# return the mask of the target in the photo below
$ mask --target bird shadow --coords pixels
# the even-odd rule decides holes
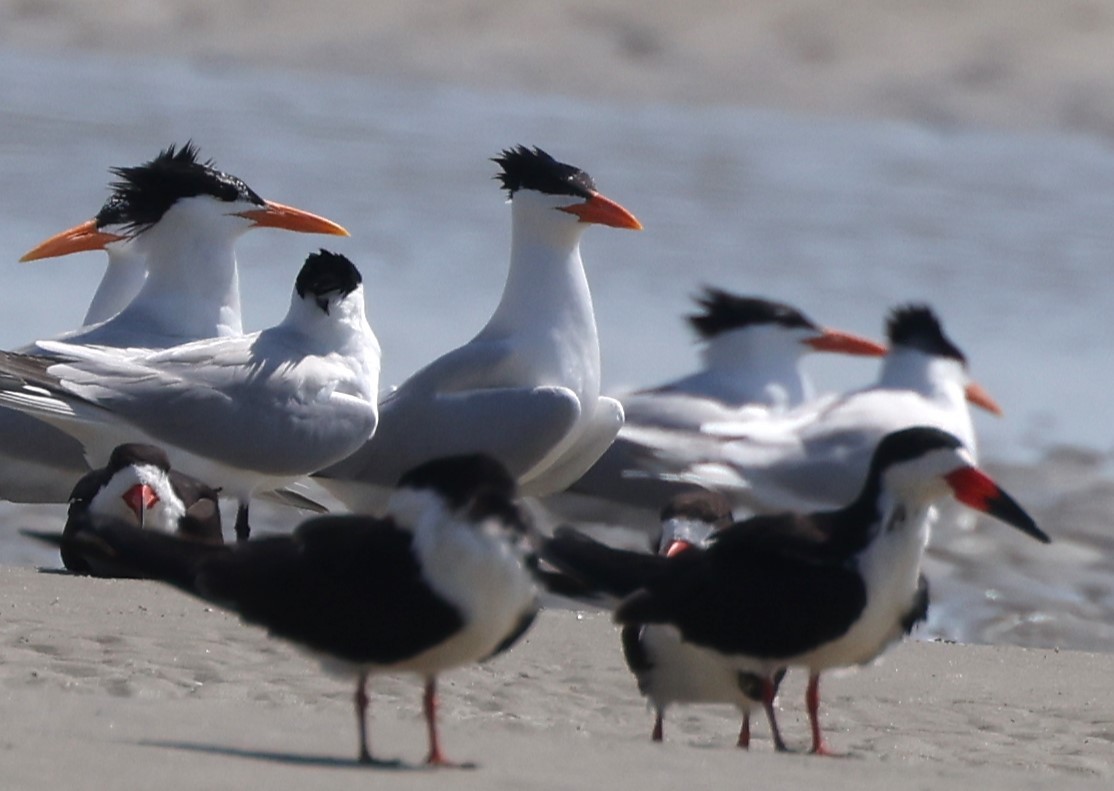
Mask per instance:
[[[273,751],[246,749],[219,745],[189,742],[154,740],[144,740],[137,742],[140,746],[154,747],[248,759],[295,766],[341,769],[376,770],[406,772],[435,771],[438,767],[425,764],[410,764],[398,759],[390,760],[376,759],[371,763],[365,763],[353,758],[345,758],[329,755],[310,755]],[[457,768],[477,768],[475,764],[465,764]]]

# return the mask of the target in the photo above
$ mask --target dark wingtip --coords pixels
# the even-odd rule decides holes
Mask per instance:
[[[64,541],[63,533],[59,532],[34,530],[32,529],[20,529],[19,533],[24,536],[56,548],[60,547]]]

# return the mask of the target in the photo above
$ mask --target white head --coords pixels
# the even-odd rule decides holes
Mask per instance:
[[[104,471],[106,479],[87,505],[90,515],[116,517],[139,527],[174,532],[178,530],[178,522],[185,513],[186,507],[174,490],[169,478],[169,463],[164,452],[153,446],[138,444],[120,445],[115,449]]]

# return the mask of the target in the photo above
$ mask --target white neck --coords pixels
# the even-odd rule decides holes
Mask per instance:
[[[106,320],[117,314],[130,303],[140,290],[146,278],[146,259],[129,245],[120,247],[124,243],[114,243],[105,248],[108,255],[108,265],[86,313],[82,326],[92,325]]]
[[[678,382],[677,389],[709,396],[733,406],[757,404],[780,408],[792,408],[814,397],[812,385],[799,368],[804,349],[797,340],[776,329],[778,336],[772,338],[764,329],[751,329],[722,333],[706,343],[701,354],[703,370]]]
[[[176,337],[179,343],[204,338],[242,335],[238,273],[234,245],[240,235],[251,227],[249,222],[225,213],[224,208],[209,196],[181,199],[164,214],[160,221],[136,237],[133,244],[146,258],[148,277],[136,298],[111,322],[140,325],[150,334]]]
[[[879,379],[878,386],[912,390],[945,406],[951,407],[966,406],[965,392],[967,377],[964,367],[959,361],[927,354],[914,349],[894,348],[885,357]]]
[[[524,191],[512,203],[513,224],[510,269],[499,305],[478,337],[484,339],[514,338],[521,350],[517,364],[523,376],[533,384],[561,384],[593,398],[599,395],[600,363],[599,341],[591,296],[579,249],[580,238],[587,227],[572,216],[558,211],[553,206],[571,202]]]

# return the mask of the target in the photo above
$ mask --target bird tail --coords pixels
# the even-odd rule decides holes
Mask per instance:
[[[561,526],[555,531],[553,536],[541,544],[540,557],[572,581],[567,581],[567,586],[581,591],[620,597],[625,597],[653,583],[660,578],[669,559],[655,555],[612,548],[571,527]],[[558,592],[552,583],[546,582],[548,589]]]
[[[217,555],[231,551],[225,545],[186,540],[156,530],[145,530],[118,519],[82,515],[74,529],[65,535],[23,530],[23,534],[40,541],[64,548],[71,554],[81,557],[97,576],[131,577],[161,580],[195,594],[198,569],[203,562]]]

